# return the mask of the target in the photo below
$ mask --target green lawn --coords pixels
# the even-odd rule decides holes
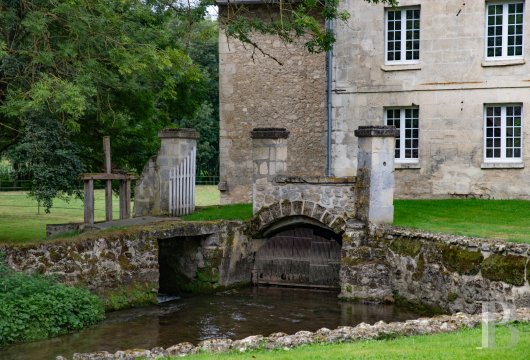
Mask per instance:
[[[252,204],[232,204],[228,205],[220,205],[204,207],[199,209],[192,214],[183,217],[184,220],[188,220],[192,221],[197,220],[216,220],[220,219],[227,220],[249,220],[252,216]]]
[[[267,351],[260,350],[251,352],[219,354],[201,354],[193,356],[189,356],[190,360],[212,359],[219,360],[235,359],[240,360],[264,360],[268,359],[281,360],[296,360],[300,359],[309,360],[332,359],[336,360],[357,359],[427,359],[431,360],[472,359],[528,359],[530,355],[530,323],[514,325],[513,329],[517,331],[519,337],[518,341],[514,346],[510,346],[511,334],[508,327],[498,326],[496,330],[496,347],[492,349],[478,349],[481,345],[481,328],[463,330],[453,333],[404,337],[391,340],[373,340],[342,344],[322,345],[307,345],[287,351],[283,350]]]
[[[78,199],[72,199],[69,203],[59,199],[54,200],[54,206],[51,210],[51,214],[46,214],[42,208],[39,211],[36,201],[28,197],[25,192],[0,192],[0,242],[7,243],[20,243],[44,239],[45,237],[45,225],[75,222],[83,222],[83,202]],[[216,186],[197,186],[197,190],[196,205],[203,206],[219,204],[219,193]],[[105,218],[104,201],[104,190],[95,190],[95,221],[103,221]],[[119,218],[119,206],[118,197],[115,196],[113,200],[113,218]]]
[[[394,225],[406,227],[412,227],[429,231],[450,233],[460,235],[503,239],[515,242],[530,243],[530,201],[518,200],[504,200],[451,199],[447,200],[398,200],[394,201],[395,211]]]
[[[452,199],[448,200],[395,200],[395,225],[451,234],[503,239],[509,241],[530,243],[530,201],[516,200],[503,200]],[[0,192],[0,242],[19,243],[43,239],[45,235],[45,225],[56,223],[81,222],[83,218],[83,204],[79,199],[68,202],[56,199],[51,214],[45,214],[42,208],[39,215],[36,203],[22,192]],[[206,186],[197,186],[196,205],[200,208],[193,214],[185,217],[186,220],[214,220],[218,219],[235,220],[243,220],[250,219],[252,215],[252,204],[239,204],[219,206],[220,196],[216,186],[208,185]],[[95,211],[96,221],[104,220],[104,190],[97,190],[95,196]],[[118,218],[118,200],[114,198],[114,217]]]

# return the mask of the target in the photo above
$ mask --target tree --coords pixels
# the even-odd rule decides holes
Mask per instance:
[[[323,25],[323,21],[346,21],[349,17],[349,13],[339,8],[339,0],[279,0],[277,1],[264,2],[267,6],[275,8],[276,17],[271,19],[262,19],[253,15],[250,7],[244,4],[232,3],[228,2],[227,11],[224,22],[222,26],[228,36],[239,40],[254,47],[265,55],[269,56],[253,38],[253,32],[275,35],[289,44],[296,38],[303,36],[307,39],[305,45],[308,51],[317,53],[330,50],[335,41],[335,37],[332,29]],[[397,5],[398,0],[363,0],[372,4],[385,3],[393,6]]]
[[[158,147],[157,130],[185,117],[192,118],[207,98],[208,80],[200,67],[194,64],[180,39],[173,37],[169,26],[176,13],[167,10],[162,1],[62,0],[1,0],[0,5],[0,104],[0,152],[10,151],[16,161],[25,165],[20,167],[34,176],[34,187],[50,191],[35,190],[33,195],[49,209],[52,204],[52,196],[61,191],[69,193],[81,170],[99,171],[102,163],[101,142],[102,135],[111,135],[113,143],[113,163],[126,170],[140,171],[148,157],[155,153]],[[43,135],[48,143],[55,143],[54,151],[67,151],[69,161],[53,161],[48,157],[35,158],[40,145],[44,145]],[[49,181],[52,175],[69,178],[65,183]],[[45,166],[48,172],[45,180],[38,174]]]

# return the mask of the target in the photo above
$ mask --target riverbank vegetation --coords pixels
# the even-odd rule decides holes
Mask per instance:
[[[241,353],[211,354],[201,354],[188,357],[192,360],[213,359],[217,360],[240,359],[308,360],[327,359],[341,360],[360,359],[383,359],[387,360],[396,359],[429,359],[433,360],[470,359],[527,359],[530,346],[530,323],[522,323],[509,326],[496,326],[496,346],[492,349],[480,349],[481,343],[481,328],[461,330],[457,332],[431,335],[424,335],[382,340],[372,340],[341,344],[325,344],[303,346],[288,351],[282,350],[267,351],[263,350]],[[513,338],[511,334],[517,334],[518,338]]]
[[[15,272],[7,268],[1,255],[0,258],[0,347],[11,343],[32,341],[56,336],[78,330],[101,321],[104,317],[103,308],[97,296],[91,294],[88,290],[64,285],[57,282],[52,278],[41,275]]]

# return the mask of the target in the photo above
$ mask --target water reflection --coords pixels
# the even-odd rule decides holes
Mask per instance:
[[[260,287],[229,292],[221,294],[181,299],[164,305],[121,311],[109,314],[102,324],[75,334],[33,343],[16,345],[0,350],[0,359],[18,360],[27,359],[54,359],[58,355],[71,356],[74,352],[115,351],[119,349],[165,347],[184,341],[195,343],[201,340],[212,338],[228,338],[237,339],[256,334],[266,335],[279,331],[291,333],[301,330],[316,330],[323,327],[332,328],[343,325],[355,325],[361,322],[372,323],[382,320],[386,322],[406,320],[418,317],[415,313],[389,305],[367,305],[342,302],[337,299],[337,293],[328,291]]]

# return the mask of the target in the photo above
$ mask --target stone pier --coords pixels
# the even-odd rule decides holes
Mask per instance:
[[[135,217],[151,215],[151,216],[168,215],[169,189],[169,171],[180,163],[183,159],[189,155],[193,148],[197,146],[197,141],[199,134],[195,129],[164,129],[159,132],[159,137],[161,140],[161,146],[158,154],[150,159],[144,168],[140,179],[137,183],[135,190],[134,215]]]

